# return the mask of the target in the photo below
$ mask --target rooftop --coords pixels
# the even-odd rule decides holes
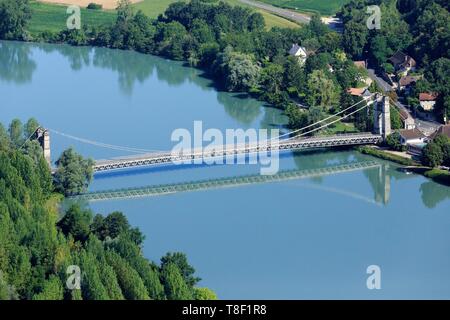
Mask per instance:
[[[442,125],[433,133],[432,138],[434,139],[437,135],[441,134],[446,136],[450,138],[450,124],[446,124],[448,125]]]
[[[420,93],[419,96],[419,100],[422,101],[434,101],[437,97],[438,95],[435,93]]]
[[[399,81],[400,86],[407,86],[411,84],[416,82],[421,79],[421,76],[408,76],[410,75],[402,77]]]
[[[409,129],[399,130],[400,135],[406,140],[421,139],[426,137],[421,131],[416,128],[412,129]]]
[[[400,51],[397,51],[393,56],[389,58],[389,61],[393,63],[394,65],[395,66],[400,65],[409,64],[409,66],[413,67],[416,65],[416,61],[413,58],[406,54]]]
[[[366,68],[366,62],[364,61],[353,61],[354,65],[359,68]]]

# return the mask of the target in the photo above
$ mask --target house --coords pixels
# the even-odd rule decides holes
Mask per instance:
[[[368,76],[357,76],[359,77],[355,79],[358,81],[364,83],[368,86],[369,86],[372,84],[373,80]],[[364,69],[364,71],[367,67],[367,66],[366,62],[361,60],[362,61],[353,61],[353,64],[359,69]]]
[[[400,137],[400,141],[402,145],[417,144],[423,144],[425,141],[426,137],[421,131],[416,128],[412,129],[407,129],[399,130]]]
[[[445,124],[447,125],[442,125],[429,137],[432,139],[433,139],[438,135],[444,135],[450,138],[450,124]]]
[[[400,109],[402,108],[398,109],[400,117],[404,125],[404,129],[414,129],[415,127],[415,123],[414,118],[412,118],[410,114],[404,109]]]
[[[407,93],[409,92],[410,88],[410,86],[414,84],[423,77],[421,76],[411,76],[407,75],[402,77],[401,77],[399,81],[399,87],[400,91],[404,91]]]
[[[358,68],[362,68],[366,69],[366,62],[364,61],[353,61],[354,65]]]
[[[408,72],[415,69],[416,65],[416,61],[413,58],[406,54],[400,51],[399,51],[387,60],[391,62],[394,67],[396,72],[401,75],[407,75]]]
[[[369,90],[367,88],[363,87],[364,88],[348,88],[346,92],[353,96],[364,97],[369,97],[371,94]]]
[[[289,55],[296,57],[301,65],[303,65],[305,62],[308,56],[307,50],[303,47],[298,45],[299,44],[293,44],[290,50],[289,51]]]
[[[430,111],[434,109],[434,104],[435,106],[436,100],[438,95],[435,93],[420,93],[419,96],[420,106],[426,111]]]

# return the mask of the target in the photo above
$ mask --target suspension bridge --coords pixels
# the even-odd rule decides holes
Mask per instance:
[[[247,155],[265,152],[304,150],[316,148],[328,148],[372,144],[378,143],[390,133],[389,98],[377,94],[373,94],[336,113],[314,123],[270,139],[262,141],[228,145],[218,145],[211,148],[184,149],[180,152],[152,150],[107,144],[73,136],[51,129],[39,129],[37,138],[40,142],[47,160],[50,161],[50,142],[49,131],[85,143],[97,146],[136,154],[134,155],[120,158],[95,160],[93,167],[94,172],[102,172],[127,168],[176,163],[185,163],[189,161],[223,158],[240,155]],[[349,134],[341,134],[330,136],[311,136],[312,134],[367,108],[374,104],[374,132],[368,132]]]

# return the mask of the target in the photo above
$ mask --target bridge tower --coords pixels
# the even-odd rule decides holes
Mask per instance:
[[[32,139],[36,139],[39,143],[43,151],[43,155],[49,166],[50,168],[51,166],[51,154],[50,139],[50,135],[48,130],[41,127],[39,127],[35,132],[35,133],[32,137]]]
[[[374,133],[382,135],[384,139],[391,134],[391,129],[390,108],[389,97],[385,96],[378,96],[374,104]]]

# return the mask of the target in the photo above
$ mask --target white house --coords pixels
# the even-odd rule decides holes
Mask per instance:
[[[434,106],[436,102],[437,95],[434,93],[420,93],[419,96],[420,106],[426,111],[430,111],[434,109]]]
[[[301,65],[303,65],[305,62],[307,58],[307,52],[305,48],[294,43],[289,51],[289,55],[296,57]]]
[[[404,145],[408,145],[421,144],[425,142],[426,137],[421,131],[416,128],[412,129],[409,129],[399,130],[399,132],[401,140],[401,144]]]

